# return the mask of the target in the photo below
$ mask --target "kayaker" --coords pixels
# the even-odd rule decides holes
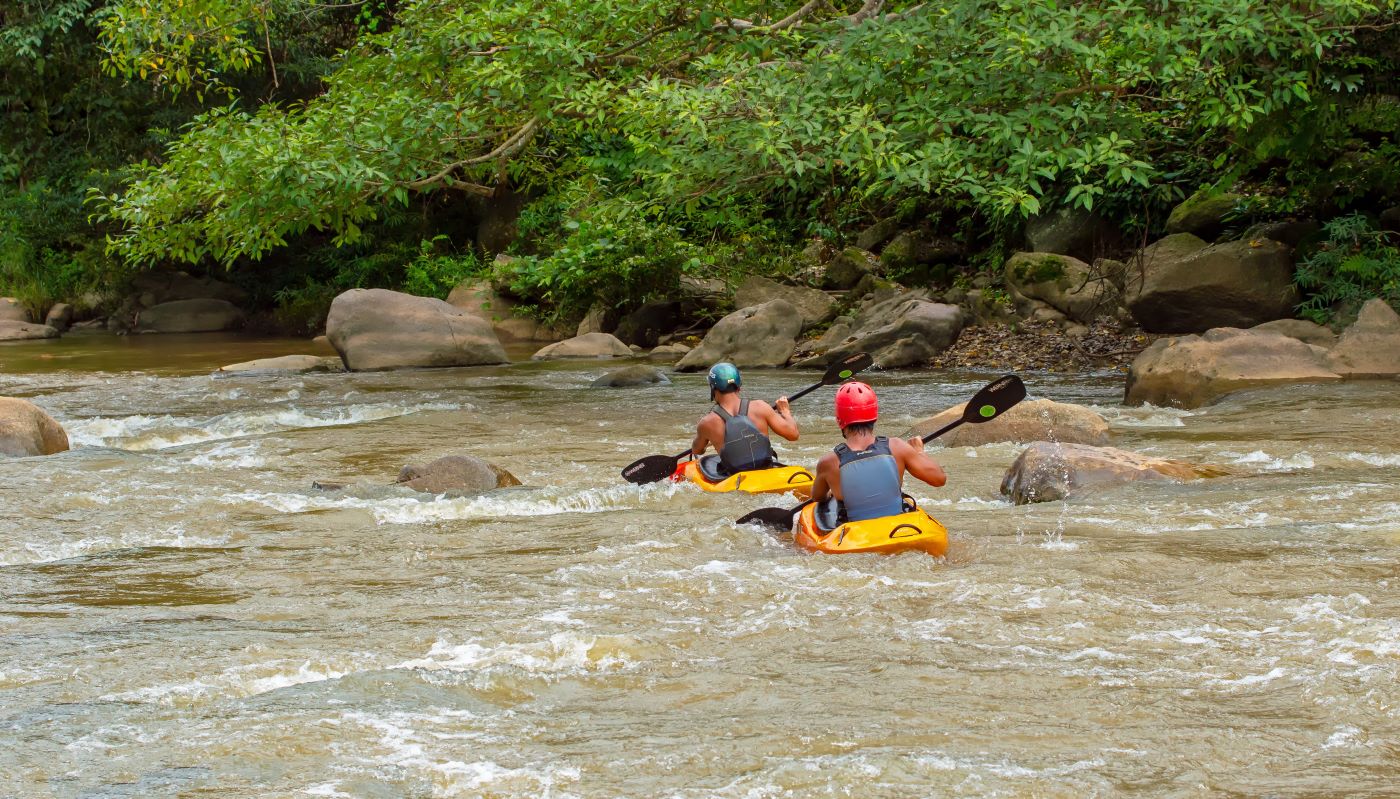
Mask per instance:
[[[946,473],[925,451],[922,439],[917,436],[908,440],[875,436],[874,429],[878,414],[878,400],[870,385],[855,381],[842,384],[835,397],[835,416],[845,441],[818,461],[811,499],[821,501],[832,495],[843,503],[847,521],[858,521],[900,514],[903,510],[902,480],[906,471],[931,486],[940,487],[946,483]]]
[[[741,397],[741,377],[738,369],[732,363],[722,362],[714,365],[708,373],[708,383],[714,408],[698,422],[696,435],[692,445],[692,455],[698,458],[712,445],[718,453],[719,465],[725,474],[767,468],[776,464],[769,434],[775,433],[790,441],[799,440],[798,427],[791,414],[787,397],[780,397],[772,407],[762,400],[751,400]]]

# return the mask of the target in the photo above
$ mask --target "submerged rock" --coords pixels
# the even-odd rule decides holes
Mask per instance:
[[[353,289],[338,295],[332,303],[327,320],[327,336],[349,370],[362,371],[415,367],[449,367],[508,363],[508,359],[495,333],[487,321],[438,299],[420,297],[382,289]]]
[[[636,365],[612,371],[593,381],[590,386],[594,388],[617,388],[656,385],[670,385],[671,381],[665,374],[658,369],[650,366]]]
[[[634,353],[629,347],[616,337],[610,334],[595,332],[573,337],[541,348],[532,356],[532,360],[574,359],[591,359],[625,357],[629,357]]]
[[[297,373],[343,371],[343,366],[339,358],[328,358],[311,355],[288,355],[284,356],[260,359],[223,366],[218,370],[218,374],[253,373]]]
[[[1143,480],[1164,480],[1185,481],[1228,475],[1229,471],[1221,467],[1156,458],[1114,448],[1065,443],[1035,442],[1022,453],[1008,470],[1001,485],[1001,493],[1018,505],[1060,500]]]
[[[780,298],[759,305],[741,309],[724,317],[711,329],[699,346],[684,356],[675,368],[679,371],[694,371],[706,369],[719,361],[729,361],[740,367],[777,367],[785,365],[791,356],[803,324],[800,312],[790,303]]]
[[[1208,331],[1202,336],[1191,335],[1158,340],[1141,353],[1129,368],[1124,403],[1134,405],[1146,402],[1156,405],[1192,408],[1207,404],[1233,391],[1304,382],[1328,382],[1342,379],[1328,365],[1325,350],[1284,335],[1269,331],[1222,328]]]
[[[477,493],[502,488],[521,485],[520,481],[511,473],[500,467],[476,457],[456,455],[443,457],[424,465],[406,465],[401,469],[396,482],[418,491],[437,494],[450,492]]]
[[[52,417],[29,401],[16,398],[0,397],[0,456],[21,457],[48,455],[69,450],[70,446],[66,432]]]
[[[1041,399],[1023,401],[992,421],[976,424],[965,424],[933,441],[948,447],[977,446],[989,443],[1047,441],[1093,445],[1103,445],[1109,442],[1109,425],[1103,416],[1083,406]],[[966,403],[963,403],[917,423],[910,433],[917,435],[927,435],[962,417]]]

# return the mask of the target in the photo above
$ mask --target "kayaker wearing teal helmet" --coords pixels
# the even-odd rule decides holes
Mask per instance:
[[[704,458],[700,466],[711,478],[728,476],[739,472],[767,468],[775,464],[769,433],[775,433],[790,441],[798,441],[799,433],[797,425],[790,413],[787,397],[780,397],[773,407],[760,400],[749,400],[741,397],[741,377],[738,369],[732,363],[722,362],[714,365],[708,373],[708,383],[714,408],[699,421],[691,453],[698,458],[712,445],[719,454],[717,458]]]

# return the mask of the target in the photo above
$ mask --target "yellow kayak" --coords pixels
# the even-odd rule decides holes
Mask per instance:
[[[713,470],[719,460],[712,455],[702,459],[685,461],[679,464],[671,479],[676,482],[687,481],[694,483],[706,492],[729,492],[738,491],[753,494],[793,493],[802,499],[808,498],[814,477],[808,469],[796,466],[785,466],[741,472],[730,476],[722,476]]]
[[[813,551],[831,554],[854,553],[873,553],[890,554],[919,549],[937,557],[945,555],[948,549],[947,528],[917,507],[902,514],[855,522],[838,523],[835,518],[835,502],[807,504],[799,514],[796,526],[795,541],[798,546]]]

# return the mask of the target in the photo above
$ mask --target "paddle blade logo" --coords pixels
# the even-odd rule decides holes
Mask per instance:
[[[849,370],[843,370],[839,373],[839,377],[844,380],[844,379],[848,379],[853,376],[853,372]]]
[[[995,407],[991,405],[984,405],[978,410],[981,416],[989,419],[996,415],[997,411]]]

